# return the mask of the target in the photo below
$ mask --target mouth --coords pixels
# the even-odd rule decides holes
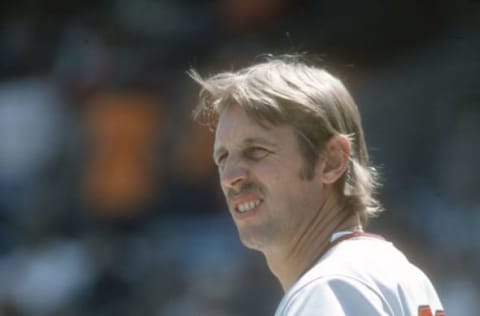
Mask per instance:
[[[252,200],[243,202],[241,203],[237,203],[235,207],[234,208],[236,212],[241,213],[246,213],[251,211],[258,207],[263,201],[262,199],[255,199],[257,200]]]
[[[255,215],[264,201],[264,200],[258,193],[254,192],[245,192],[245,193],[231,197],[230,196],[229,203],[232,214],[237,219],[241,219],[248,218]]]

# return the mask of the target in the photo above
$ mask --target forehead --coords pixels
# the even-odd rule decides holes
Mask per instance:
[[[279,126],[272,126],[271,128],[267,128],[259,124],[247,115],[244,110],[237,106],[233,106],[228,108],[220,114],[215,134],[215,143],[214,150],[216,151],[223,148],[241,145],[245,143],[260,142],[274,143],[285,140],[293,135],[294,135],[292,127],[283,125]]]

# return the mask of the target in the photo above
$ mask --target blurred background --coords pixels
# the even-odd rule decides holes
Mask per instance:
[[[380,195],[387,211],[368,228],[389,238],[433,279],[449,315],[478,315],[480,291],[480,176],[478,139],[480,135],[480,0],[364,0],[176,0],[73,0],[2,0],[0,10],[0,316],[208,315],[213,316],[272,315],[283,293],[260,255],[242,247],[224,205],[211,157],[212,133],[192,123],[191,114],[199,90],[185,73],[192,66],[203,74],[238,68],[252,63],[259,54],[305,52],[320,56],[325,67],[344,80],[360,106],[372,159],[382,174],[385,185]]]

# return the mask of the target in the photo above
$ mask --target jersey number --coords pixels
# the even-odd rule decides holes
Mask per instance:
[[[431,306],[421,306],[419,307],[418,316],[434,316],[434,315],[430,307]],[[436,311],[435,316],[446,316],[446,313],[443,311]]]

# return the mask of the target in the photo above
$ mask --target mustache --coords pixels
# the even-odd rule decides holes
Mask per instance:
[[[228,190],[226,195],[228,199],[231,199],[239,195],[249,193],[257,193],[261,195],[265,194],[264,193],[264,188],[259,185],[253,182],[249,182],[242,185],[242,186],[237,189],[231,188]]]

